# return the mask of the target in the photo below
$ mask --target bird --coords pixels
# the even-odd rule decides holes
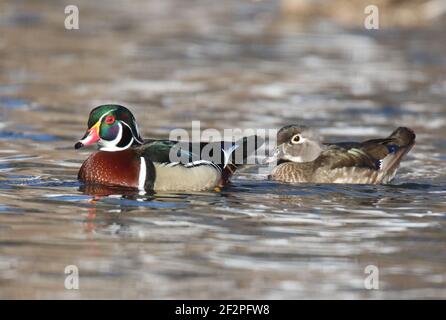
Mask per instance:
[[[140,132],[135,118],[131,111],[122,105],[112,104],[106,104],[95,107],[90,113],[88,121],[88,128],[84,136],[74,145],[77,149],[97,143],[100,150],[93,153],[82,163],[78,173],[78,179],[85,184],[129,188],[145,191],[197,191],[214,190],[225,186],[237,168],[247,163],[247,157],[256,152],[257,148],[263,144],[263,139],[255,135],[244,137],[236,141],[200,142],[195,142],[155,139],[143,139]]]
[[[406,127],[399,127],[386,138],[381,138],[358,142],[322,143],[320,136],[317,131],[306,126],[294,125],[289,125],[280,129],[277,134],[277,146],[272,156],[265,159],[265,163],[276,162],[276,166],[270,172],[268,179],[281,182],[292,183],[314,183],[369,184],[386,184],[393,180],[402,159],[411,149],[415,143],[416,136],[413,130]]]

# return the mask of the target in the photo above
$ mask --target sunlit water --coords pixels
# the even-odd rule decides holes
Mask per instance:
[[[101,6],[90,1],[78,1],[81,13],[80,30],[68,31],[63,28],[63,5],[52,1],[31,3],[0,0],[0,285],[0,298],[429,298],[446,298],[446,168],[446,54],[443,24],[410,31],[345,29],[323,20],[301,23],[282,19],[277,4],[266,1],[198,2],[194,5],[181,1],[133,1],[125,6],[119,1],[109,1]],[[145,196],[117,191],[113,196],[96,196],[76,181],[77,169],[92,150],[74,151],[73,146],[84,132],[89,109],[104,102],[121,103],[133,109],[145,137],[167,137],[172,128],[190,128],[192,120],[200,120],[202,128],[276,128],[296,122],[320,128],[327,141],[354,140],[386,135],[399,125],[409,126],[417,132],[417,144],[405,159],[393,185],[378,186],[320,185],[289,185],[266,181],[256,166],[241,172],[220,192],[154,194]],[[80,273],[80,290],[65,290],[65,266],[77,265]],[[379,267],[379,290],[365,290],[365,269],[369,264]]]

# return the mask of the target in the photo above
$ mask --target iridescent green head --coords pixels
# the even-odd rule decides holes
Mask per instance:
[[[136,121],[132,113],[126,108],[120,105],[109,104],[96,107],[90,113],[88,121],[88,129],[84,136],[74,145],[76,149],[98,142],[101,151],[117,151],[124,150],[136,144],[142,144],[143,140],[140,135]]]

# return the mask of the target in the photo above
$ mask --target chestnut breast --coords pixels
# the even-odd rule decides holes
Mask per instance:
[[[134,150],[130,149],[113,152],[99,151],[92,154],[85,160],[80,169],[78,175],[78,179],[84,182],[127,187],[137,188],[138,184],[140,167],[140,159]]]

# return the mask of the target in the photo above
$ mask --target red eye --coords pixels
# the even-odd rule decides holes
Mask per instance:
[[[114,123],[115,121],[115,117],[111,115],[107,116],[106,115],[105,122],[106,124],[110,124],[109,125]]]

